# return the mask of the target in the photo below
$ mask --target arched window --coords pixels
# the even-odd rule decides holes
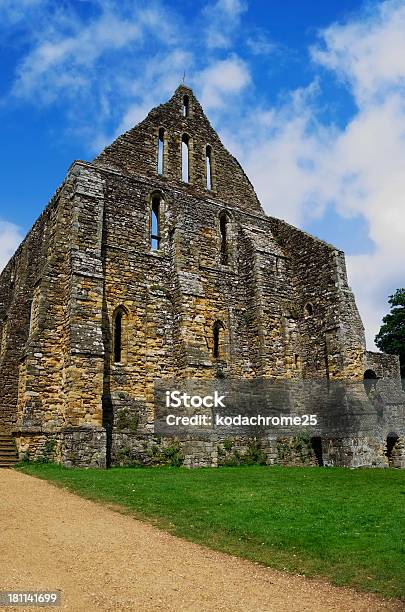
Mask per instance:
[[[369,369],[364,372],[364,378],[363,382],[365,391],[366,391],[367,395],[370,393],[371,389],[376,389],[377,377],[376,373],[373,370]]]
[[[181,150],[182,156],[182,180],[187,183],[189,182],[189,137],[186,133],[182,137],[182,152]]]
[[[210,145],[206,145],[206,185],[207,189],[211,190],[212,188],[212,150]]]
[[[216,320],[213,326],[213,356],[214,358],[218,358],[220,357],[221,335],[221,331],[224,330],[224,326],[221,320]]]
[[[184,95],[183,98],[183,105],[182,110],[184,118],[189,116],[189,97],[188,95]]]
[[[123,307],[119,307],[115,312],[113,318],[113,355],[114,363],[122,363],[123,341],[123,324],[125,317],[125,311]]]
[[[306,317],[307,315],[308,317],[312,316],[314,311],[313,306],[311,303],[307,303],[304,307],[304,311]]]
[[[161,199],[159,195],[155,195],[152,199],[151,209],[150,230],[150,245],[153,250],[158,250],[160,247],[161,236],[160,233],[160,207]]]
[[[220,227],[221,243],[220,251],[221,255],[220,258],[221,264],[226,265],[228,264],[228,241],[227,230],[228,218],[226,213],[222,213],[219,218]]]
[[[165,132],[164,128],[160,128],[158,133],[157,156],[157,168],[158,174],[163,175],[164,173],[164,140]]]

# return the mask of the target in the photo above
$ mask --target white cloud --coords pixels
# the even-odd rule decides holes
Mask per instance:
[[[91,72],[91,68],[104,53],[118,50],[139,40],[142,35],[142,30],[138,24],[116,16],[109,12],[104,12],[97,18],[85,26],[73,19],[69,25],[71,30],[69,34],[53,31],[45,32],[38,45],[33,48],[17,69],[17,75],[12,92],[15,96],[25,98],[36,94],[42,101],[51,102],[62,92],[71,96],[76,95],[78,90],[86,86],[94,76]]]
[[[253,35],[247,38],[246,43],[247,47],[253,55],[268,55],[273,53],[277,49],[277,45],[271,40],[262,32],[258,31]]]
[[[324,45],[322,50],[312,50],[313,58],[343,77],[359,108],[343,130],[319,123],[316,103],[318,90],[316,85],[296,93],[280,108],[257,109],[246,117],[242,131],[237,137],[240,158],[258,192],[259,197],[268,213],[299,225],[309,215],[322,215],[330,203],[343,218],[362,216],[368,223],[369,235],[375,246],[374,253],[347,257],[349,280],[353,288],[366,327],[368,346],[374,348],[373,341],[381,323],[381,317],[387,310],[387,296],[404,283],[405,233],[405,107],[402,89],[405,78],[405,2],[386,1],[377,7],[377,14],[368,14],[360,20],[330,27],[322,34]]]
[[[29,100],[37,104],[49,104],[68,99],[70,106],[79,106],[85,98],[95,107],[102,106],[108,101],[127,97],[128,82],[139,72],[139,64],[144,65],[145,46],[155,45],[161,52],[176,43],[178,34],[171,15],[156,2],[143,5],[121,0],[87,0],[87,5],[93,5],[92,9],[81,14],[73,4],[63,3],[46,7],[43,0],[42,10],[36,13],[32,23],[25,21],[25,41],[29,49],[16,66],[11,95],[24,101]],[[36,1],[39,5],[40,0],[23,0],[32,3]]]
[[[42,0],[42,11],[38,10],[32,23],[25,19],[20,28],[25,27],[24,41],[29,51],[21,55],[15,70],[15,78],[7,98],[2,100],[3,105],[19,102],[45,106],[54,104],[62,109],[67,119],[69,135],[88,143],[90,151],[97,152],[117,135],[112,125],[118,126],[121,132],[131,127],[145,116],[152,106],[165,100],[180,83],[184,70],[188,71],[193,62],[192,54],[187,49],[187,37],[176,13],[168,11],[158,0],[146,3],[129,0],[84,0],[82,12],[74,3],[59,3],[45,7],[46,0]],[[33,3],[41,0],[22,0]]]
[[[207,47],[212,49],[219,48],[229,48],[232,44],[232,36],[239,26],[241,16],[247,9],[247,4],[242,0],[218,0],[215,4],[208,5],[203,12],[203,17],[207,20],[208,24],[206,31],[206,41]]]
[[[327,68],[335,71],[338,76],[346,81],[353,92],[359,104],[369,101],[376,96],[379,97],[399,86],[405,87],[405,56],[403,52],[405,43],[405,4],[403,0],[387,0],[370,8],[371,13],[360,19],[355,20],[345,25],[334,25],[326,29],[322,34],[324,48],[317,47],[312,50],[313,59],[322,64]]]
[[[9,222],[0,220],[0,272],[1,272],[13,254],[24,237],[22,233],[21,228],[14,224]]]
[[[0,0],[0,25],[13,25],[27,18],[30,13],[38,8],[47,4],[50,0]]]
[[[134,127],[146,117],[152,108],[168,99],[179,85],[184,72],[188,73],[193,65],[193,55],[189,52],[176,49],[154,57],[146,62],[142,68],[142,77],[127,82],[126,86],[131,99],[123,112],[117,128],[113,134],[100,134],[93,140],[92,147],[93,151],[97,153],[119,135]]]
[[[387,310],[387,296],[403,284],[405,252],[405,103],[403,97],[405,82],[405,2],[388,0],[376,6],[375,13],[345,25],[335,25],[324,33],[325,49],[314,53],[314,58],[344,77],[358,104],[358,113],[336,140],[330,156],[330,167],[335,169],[336,195],[338,210],[363,214],[368,221],[370,236],[377,247],[372,255],[352,256],[348,258],[349,279],[352,283],[359,305],[367,326],[369,346],[373,346],[373,339],[381,324],[381,317]]]
[[[196,86],[201,93],[200,98],[202,105],[206,108],[218,108],[225,105],[229,97],[240,93],[249,83],[251,79],[248,67],[241,59],[235,56],[232,56],[227,59],[216,61],[198,74],[193,80]]]
[[[360,217],[366,220],[375,249],[373,255],[348,256],[349,277],[368,331],[369,347],[378,328],[381,315],[387,310],[386,297],[398,286],[403,286],[405,186],[405,0],[390,0],[369,4],[365,13],[343,24],[335,24],[321,32],[318,46],[311,49],[315,69],[325,68],[346,86],[357,106],[357,111],[342,130],[324,122],[317,106],[322,99],[322,81],[317,79],[308,87],[293,91],[287,99],[269,107],[263,102],[264,92],[249,98],[251,78],[250,67],[241,57],[243,50],[250,49],[250,53],[271,53],[273,44],[259,33],[244,28],[246,36],[237,53],[223,59],[223,49],[233,48],[247,4],[241,0],[218,0],[203,9],[198,32],[194,22],[184,26],[175,11],[164,13],[157,3],[148,3],[142,8],[124,0],[87,0],[94,5],[86,21],[75,12],[74,3],[57,3],[57,9],[47,14],[48,22],[27,23],[27,44],[32,46],[18,66],[13,92],[21,99],[45,103],[69,100],[65,107],[76,122],[82,107],[86,107],[86,140],[92,140],[96,148],[112,140],[106,137],[106,121],[124,131],[143,119],[152,107],[168,98],[186,70],[186,83],[193,86],[204,107],[213,113],[225,142],[245,167],[267,212],[299,225],[309,216],[322,216],[330,205],[344,218]],[[7,16],[9,22],[23,19],[23,8],[29,16],[46,4],[56,6],[46,0],[0,0],[0,16]],[[250,102],[248,108],[241,103],[242,93]],[[94,120],[88,126],[89,106]]]

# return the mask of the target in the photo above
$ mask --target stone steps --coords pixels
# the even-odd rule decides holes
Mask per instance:
[[[0,468],[6,468],[11,467],[18,462],[18,458],[17,451],[14,438],[10,434],[4,433],[0,433]]]

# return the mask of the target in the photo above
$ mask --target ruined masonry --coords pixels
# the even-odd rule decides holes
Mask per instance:
[[[372,437],[319,439],[317,451],[312,442],[296,455],[297,440],[266,439],[259,441],[268,463],[296,463],[340,465],[405,466],[402,424],[405,396],[401,390],[398,358],[390,355],[366,352],[363,326],[347,279],[343,252],[278,219],[266,215],[244,170],[223,146],[191,90],[182,84],[168,102],[152,110],[144,121],[115,140],[93,162],[74,161],[64,181],[0,276],[0,434],[14,436],[20,458],[55,460],[69,466],[152,463],[175,448],[186,466],[217,466],[233,444],[243,456],[251,440],[183,440],[178,443],[154,435],[154,380],[159,379],[314,379],[362,381],[368,378],[391,381],[397,392],[385,397],[379,393],[385,416]],[[373,394],[363,390],[362,403],[373,411]]]

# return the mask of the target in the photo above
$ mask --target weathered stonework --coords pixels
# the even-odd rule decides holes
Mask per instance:
[[[46,455],[65,464],[104,466],[110,463],[153,463],[161,452],[176,455],[172,441],[154,437],[154,380],[164,378],[248,378],[360,380],[369,368],[383,379],[399,380],[399,362],[394,356],[366,352],[363,327],[346,275],[344,254],[334,247],[264,213],[253,188],[238,162],[226,151],[190,89],[180,85],[170,101],[152,110],[145,120],[112,143],[92,163],[74,161],[65,180],[0,276],[0,428],[14,433],[21,458]],[[321,440],[325,463],[344,465],[388,465],[385,449],[388,434],[399,436],[393,452],[396,466],[403,467],[403,420],[405,397],[399,390],[394,402],[382,393],[385,414],[395,415],[375,431],[375,438]],[[184,464],[190,466],[222,464],[224,439],[179,441]],[[267,463],[316,463],[315,453],[287,441],[270,439],[260,441]],[[189,136],[189,182],[182,181],[182,135]],[[164,128],[163,173],[158,172],[158,138]],[[234,440],[239,454],[250,452],[252,441]],[[211,189],[207,188],[206,145],[210,145]],[[152,228],[152,206],[158,207],[159,228]],[[158,233],[159,248],[151,248],[151,233]],[[120,347],[115,346],[117,316],[120,324]],[[189,96],[188,114],[183,113],[183,96]]]

